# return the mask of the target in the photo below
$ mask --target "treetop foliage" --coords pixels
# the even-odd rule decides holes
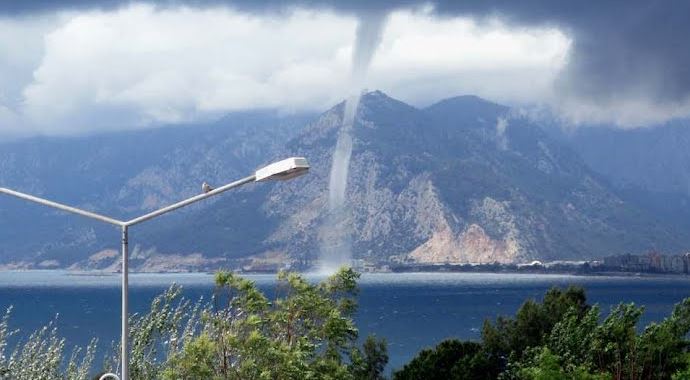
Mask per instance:
[[[498,317],[495,322],[486,321],[483,327],[481,341],[473,343],[472,349],[463,349],[469,342],[448,340],[431,349],[424,350],[402,369],[394,373],[393,380],[422,379],[464,379],[541,380],[552,379],[601,380],[690,379],[688,364],[688,352],[689,342],[686,337],[690,329],[690,298],[677,305],[671,315],[662,322],[649,324],[640,334],[637,326],[645,308],[629,304],[618,304],[603,320],[599,306],[588,305],[584,289],[575,287],[564,289],[552,288],[545,295],[542,301],[526,300],[513,317]]]

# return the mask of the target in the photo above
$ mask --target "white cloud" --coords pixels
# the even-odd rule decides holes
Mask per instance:
[[[554,100],[551,105],[552,109],[564,125],[564,127],[575,128],[582,124],[613,124],[622,128],[633,128],[658,125],[677,118],[685,118],[690,116],[690,101],[684,101],[664,103],[655,102],[646,97],[623,97],[605,102],[596,102],[578,97],[565,96]]]
[[[17,77],[12,86],[23,89],[21,105],[6,104],[29,128],[42,133],[67,133],[117,128],[129,128],[210,118],[231,110],[273,107],[289,110],[324,110],[347,95],[356,20],[352,17],[320,11],[298,10],[284,14],[247,14],[228,9],[157,8],[145,5],[133,5],[119,10],[61,14],[48,33],[42,28],[31,31],[31,40],[44,42],[19,64],[33,76]],[[404,11],[392,14],[385,28],[381,45],[373,60],[367,87],[384,89],[391,95],[416,104],[424,104],[444,97],[470,93],[509,103],[530,103],[548,98],[555,75],[564,64],[570,41],[563,33],[552,29],[511,29],[497,22],[478,24],[466,19],[435,18],[427,11]],[[0,63],[22,53],[22,43],[2,45]],[[0,65],[1,77],[9,65]]]
[[[100,12],[77,15],[62,26],[46,36],[45,56],[34,74],[34,80],[25,89],[24,114],[36,125],[58,124],[76,130],[104,127],[110,128],[184,121],[219,112],[256,107],[323,107],[337,98],[337,88],[346,72],[347,62],[337,56],[338,49],[349,44],[348,31],[355,27],[354,20],[337,17],[331,14],[296,12],[284,20],[274,17],[256,17],[221,9],[203,10],[180,9],[159,11],[152,7],[139,5],[108,13]]]
[[[507,103],[526,103],[541,101],[550,96],[553,81],[560,69],[564,66],[570,42],[564,34],[555,29],[511,29],[496,21],[480,25],[468,19],[435,19],[430,14],[402,12],[392,16],[370,72],[371,82],[413,103],[425,103],[460,94],[472,94]]]
[[[56,27],[58,22],[57,18],[53,16],[29,17],[16,19],[0,17],[0,104],[15,105],[21,100],[21,89],[32,79],[32,71],[40,64],[43,54],[43,35]]]

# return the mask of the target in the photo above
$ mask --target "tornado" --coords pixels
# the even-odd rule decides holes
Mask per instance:
[[[329,179],[329,185],[328,212],[321,233],[321,252],[319,272],[326,274],[332,273],[342,266],[350,266],[352,262],[352,238],[351,209],[346,200],[348,175],[353,146],[353,132],[356,122],[359,103],[366,81],[367,72],[381,39],[386,19],[388,14],[375,12],[359,16],[352,56],[352,69],[351,73],[349,95],[346,99],[342,114],[341,123],[333,156]]]

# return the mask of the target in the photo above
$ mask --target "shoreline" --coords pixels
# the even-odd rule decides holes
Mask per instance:
[[[512,275],[526,276],[531,275],[563,275],[579,277],[612,277],[635,278],[686,278],[690,279],[690,275],[681,273],[657,272],[634,272],[609,270],[593,271],[534,270],[442,270],[409,270],[377,271],[361,271],[361,275],[387,275],[424,274],[428,275],[479,274]],[[0,276],[4,273],[62,273],[67,276],[82,277],[102,277],[107,278],[120,277],[120,271],[112,272],[96,270],[90,271],[73,271],[66,269],[0,269]],[[207,275],[212,276],[217,272],[204,270],[202,271],[130,271],[130,275],[178,275],[182,276],[191,275]],[[280,271],[234,271],[239,275],[255,276],[260,275],[276,275]],[[309,276],[323,276],[323,274],[307,271],[298,273]]]

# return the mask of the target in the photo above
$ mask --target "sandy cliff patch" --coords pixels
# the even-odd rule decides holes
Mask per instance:
[[[471,224],[457,236],[448,227],[433,233],[431,238],[410,253],[409,257],[419,263],[491,263],[495,262],[506,263],[515,261],[517,253],[516,242],[511,239],[501,240],[496,240],[487,235],[482,227],[476,224]]]

